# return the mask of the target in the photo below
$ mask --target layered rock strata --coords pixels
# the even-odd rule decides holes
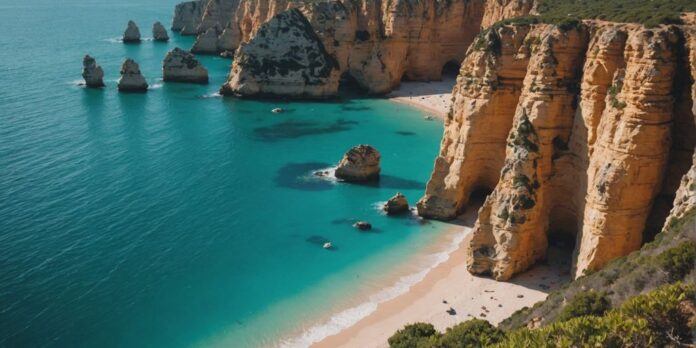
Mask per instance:
[[[156,41],[165,42],[169,41],[169,36],[165,27],[159,22],[155,22],[153,25],[152,31],[153,35],[153,39]]]
[[[121,77],[118,82],[118,87],[119,91],[124,92],[146,92],[148,88],[148,85],[139,68],[139,66],[134,60],[130,59],[126,59],[122,65],[121,72],[120,70]]]
[[[320,98],[330,96],[338,87],[338,74],[337,63],[327,52],[305,17],[296,8],[280,13],[261,27],[254,39],[240,47],[236,52],[229,80],[221,89],[221,93],[227,95],[252,96],[288,96],[298,98]]]
[[[141,40],[141,36],[140,31],[138,27],[135,22],[131,21],[129,21],[123,35],[122,40],[125,43],[139,43]]]
[[[92,88],[100,88],[105,86],[103,79],[104,74],[103,70],[101,66],[97,65],[96,61],[92,56],[86,55],[83,59],[83,67],[82,76],[85,82],[85,86]]]
[[[380,162],[382,158],[378,150],[369,145],[359,145],[352,148],[347,152],[339,163],[335,171],[336,178],[351,182],[361,182],[378,180],[381,170]]]
[[[420,215],[442,219],[455,218],[478,192],[491,192],[481,208],[471,241],[469,271],[479,274],[490,274],[498,279],[507,279],[545,258],[549,238],[576,239],[572,270],[575,276],[600,268],[609,261],[640,248],[648,217],[656,214],[658,197],[674,197],[678,180],[689,168],[694,150],[694,117],[688,91],[692,89],[686,62],[682,30],[676,27],[648,29],[633,25],[591,23],[563,30],[551,25],[505,26],[486,31],[472,46],[465,60],[453,94],[454,102],[433,174],[418,208]]]
[[[167,54],[163,62],[163,79],[167,82],[179,82],[190,83],[207,84],[209,80],[208,71],[195,57],[192,53],[183,50],[179,48],[176,48]]]

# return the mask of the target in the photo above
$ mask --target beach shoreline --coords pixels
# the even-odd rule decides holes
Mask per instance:
[[[442,81],[420,82],[411,82],[413,81],[402,82],[399,87],[387,95],[388,99],[393,102],[412,106],[426,112],[429,116],[433,116],[444,120],[449,112],[452,102],[451,93],[453,88],[456,83],[456,78],[452,77],[444,77]]]
[[[387,339],[406,324],[418,322],[430,322],[440,331],[464,321],[475,318],[487,320],[493,324],[497,324],[519,309],[545,299],[548,293],[556,289],[569,280],[569,274],[559,266],[539,265],[507,282],[501,282],[488,278],[471,275],[466,268],[466,250],[478,209],[475,207],[468,210],[459,221],[461,232],[465,234],[455,251],[451,252],[448,259],[428,271],[424,278],[412,286],[404,293],[392,299],[379,304],[376,310],[353,325],[312,345],[316,348],[331,347],[388,347]],[[451,308],[455,310],[456,314],[446,313]]]

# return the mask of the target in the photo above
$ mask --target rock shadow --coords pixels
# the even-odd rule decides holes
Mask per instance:
[[[395,133],[402,136],[415,136],[417,133],[409,131],[396,131]]]
[[[307,121],[289,120],[274,124],[274,125],[255,128],[253,132],[254,137],[258,140],[266,142],[275,142],[290,139],[295,139],[303,137],[342,132],[351,130],[359,122],[355,121],[348,121],[343,119],[339,119],[332,123],[327,124],[319,122]]]
[[[306,191],[323,191],[332,189],[334,184],[324,178],[318,177],[313,174],[316,171],[330,167],[332,164],[317,162],[309,162],[307,163],[289,163],[279,169],[275,179],[275,184],[280,187]]]
[[[381,174],[378,181],[365,182],[361,182],[351,183],[351,184],[370,187],[403,190],[425,190],[425,184],[421,182],[409,179],[401,178],[396,176]]]

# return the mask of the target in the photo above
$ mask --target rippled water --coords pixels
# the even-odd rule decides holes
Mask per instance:
[[[434,241],[442,228],[434,223],[423,225],[413,218],[386,218],[374,206],[400,190],[414,202],[422,193],[437,150],[442,124],[425,121],[418,111],[377,99],[352,99],[323,103],[291,103],[246,101],[216,97],[215,93],[224,80],[231,61],[216,57],[201,58],[212,74],[210,86],[163,84],[159,79],[163,55],[175,46],[190,47],[193,39],[176,36],[167,44],[146,41],[139,45],[123,45],[117,40],[128,19],[135,19],[146,37],[155,19],[169,24],[175,0],[31,0],[0,3],[3,34],[0,38],[0,173],[0,346],[169,347],[207,345],[255,346],[275,343],[278,338],[301,329],[331,311],[348,308],[348,294],[381,290],[380,276]],[[384,176],[379,185],[351,185],[313,179],[310,172],[333,165],[352,144],[371,143],[382,151]],[[125,57],[135,58],[153,88],[145,95],[116,93],[115,86],[120,64]],[[87,90],[78,86],[82,55],[91,53],[106,71],[106,90]],[[350,226],[355,219],[368,219],[376,230],[360,234]],[[280,105],[288,112],[274,115],[269,110]],[[337,247],[331,252],[321,247],[328,240]]]

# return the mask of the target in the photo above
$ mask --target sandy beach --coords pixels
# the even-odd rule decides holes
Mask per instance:
[[[388,338],[397,330],[409,323],[420,322],[430,322],[440,331],[471,318],[481,318],[496,324],[509,316],[517,310],[543,300],[549,292],[554,290],[569,280],[568,265],[554,261],[557,252],[550,251],[550,265],[541,264],[507,282],[499,282],[489,278],[473,276],[466,270],[466,249],[472,228],[476,219],[477,207],[472,207],[457,222],[459,230],[466,235],[456,251],[452,252],[447,260],[431,270],[422,281],[415,284],[405,293],[391,300],[379,304],[374,312],[350,327],[313,345],[313,347],[386,347]],[[446,312],[451,308],[455,310],[456,314]]]
[[[399,88],[391,92],[387,97],[392,101],[413,106],[425,111],[433,116],[444,119],[448,112],[452,103],[451,98],[451,92],[456,82],[456,78],[452,77],[445,77],[442,81],[422,82],[403,82]]]

